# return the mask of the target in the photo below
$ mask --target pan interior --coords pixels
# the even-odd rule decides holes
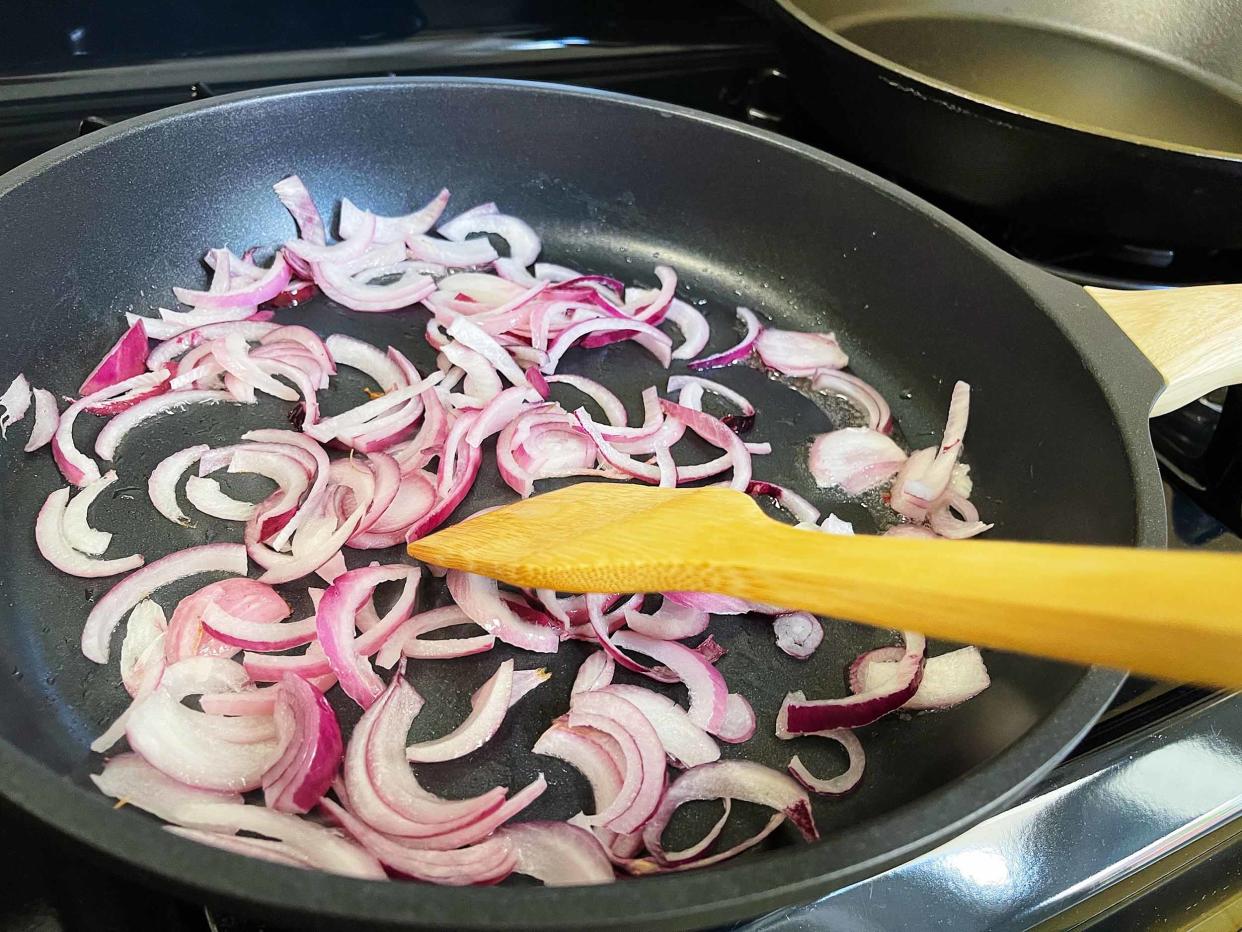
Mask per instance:
[[[166,304],[171,286],[206,281],[198,259],[206,247],[278,243],[295,232],[270,185],[296,170],[325,207],[343,195],[381,213],[404,213],[448,185],[455,211],[492,198],[543,233],[544,258],[651,286],[653,265],[666,262],[679,270],[682,296],[702,306],[713,326],[712,350],[736,341],[733,307],[744,302],[779,327],[837,330],[857,372],[885,392],[911,446],[935,443],[954,379],[967,379],[976,389],[967,448],[976,480],[975,500],[1000,537],[1130,544],[1137,538],[1134,483],[1120,429],[1095,376],[1043,308],[982,246],[848,170],[753,136],[617,100],[548,90],[447,83],[348,87],[249,99],[146,124],[52,165],[0,195],[0,324],[7,377],[24,370],[34,384],[68,394],[124,325],[123,312]],[[82,620],[111,581],[77,580],[52,571],[35,551],[31,527],[40,502],[61,482],[48,455],[23,455],[12,433],[0,450],[0,509],[8,532],[0,540],[0,657],[0,737],[75,783],[100,766],[86,745],[127,703],[115,666],[99,667],[85,660],[77,647]],[[921,804],[931,829],[959,780],[982,774],[963,799],[966,813],[1012,790],[1013,783],[987,785],[986,768],[1041,722],[1064,713],[1064,700],[1085,675],[1082,669],[1020,656],[989,654],[993,686],[973,702],[944,714],[888,718],[862,732],[869,759],[865,786],[849,798],[816,802],[829,859],[834,834]],[[427,701],[413,738],[442,734],[462,719],[471,693],[503,657],[519,654],[519,667],[549,666],[554,679],[523,700],[492,743],[461,761],[423,768],[429,788],[460,796],[500,783],[516,788],[544,771],[552,787],[528,815],[563,819],[590,805],[589,788],[574,771],[528,751],[536,736],[565,706],[584,645],[569,642],[554,658],[501,650],[461,661],[417,664],[410,676]],[[722,620],[716,637],[730,650],[720,666],[731,688],[751,698],[761,723],[753,741],[723,751],[783,768],[795,750],[825,774],[843,765],[833,749],[773,738],[773,717],[787,689],[841,696],[844,666],[863,649],[893,641],[893,634],[837,622],[812,660],[801,664],[779,653],[763,618]],[[240,539],[240,526],[203,519],[192,529],[177,528],[154,513],[145,494],[144,478],[160,457],[197,442],[228,443],[249,427],[280,422],[275,404],[188,412],[151,423],[127,439],[115,465],[122,479],[94,516],[116,535],[115,554],[139,549],[152,557],[205,540]],[[757,475],[807,491],[818,506],[874,529],[868,507],[810,487],[803,460],[811,436],[845,421],[749,368],[735,367],[710,374],[750,396],[762,412],[751,438],[772,441],[778,452],[756,460]],[[424,311],[356,315],[322,301],[279,318],[403,348],[424,371],[434,363],[423,338]],[[618,344],[596,355],[571,354],[565,370],[599,375],[638,415],[640,390],[667,377],[633,344]],[[512,499],[489,468],[461,512]],[[808,871],[803,843],[785,834],[771,839],[791,868]],[[345,379],[328,412],[361,398],[361,381]],[[910,841],[880,834],[871,843],[876,854]],[[1038,768],[1060,748],[1042,750],[1021,767]],[[168,609],[190,586],[158,594]],[[358,712],[341,704],[347,726]]]
[[[1237,26],[1222,17],[1238,18],[1242,4],[1227,3],[1209,8],[1202,4],[1064,3],[1051,0],[1014,6],[995,2],[912,2],[808,0],[799,4],[821,24],[876,56],[971,96],[1071,126],[1217,152],[1242,153],[1242,100],[1236,53],[1224,61],[1216,57],[1223,42],[1235,53],[1242,42]]]

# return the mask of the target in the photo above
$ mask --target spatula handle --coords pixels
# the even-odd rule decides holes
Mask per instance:
[[[1166,413],[1191,402],[1222,386],[1242,383],[1242,283],[1139,291],[1126,291],[1089,287],[1084,290],[1101,306],[1160,372],[1167,384],[1153,407],[1152,416]]]
[[[1124,668],[1156,677],[1242,688],[1242,562],[1232,555],[983,540],[955,541],[818,534],[769,521],[752,528],[728,557],[735,570],[719,591],[741,597],[888,627],[915,630],[946,639],[1088,663]]]

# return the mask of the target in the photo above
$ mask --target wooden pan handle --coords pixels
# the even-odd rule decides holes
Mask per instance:
[[[1085,289],[1152,363],[1164,378],[1166,387],[1153,406],[1151,416],[1168,413],[1218,388],[1242,382],[1242,283],[1137,291],[1127,291],[1090,287]]]

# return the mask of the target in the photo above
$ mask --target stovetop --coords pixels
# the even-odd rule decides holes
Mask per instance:
[[[134,0],[113,4],[37,4],[27,15],[7,18],[0,66],[0,172],[99,125],[194,98],[272,83],[379,74],[485,74],[582,84],[646,96],[730,116],[825,147],[813,123],[796,108],[767,26],[743,7],[709,0],[604,0],[590,5],[558,0],[378,2],[347,7],[317,0],[271,0],[260,8],[221,1],[209,9]],[[1029,798],[933,852],[809,906],[777,912],[738,928],[778,932],[907,928],[1016,929],[1034,926],[1132,928],[1159,924],[1192,904],[1216,903],[1242,881],[1242,818],[1242,701],[1195,687],[1131,680],[1072,755]],[[0,930],[222,930],[250,932],[277,927],[158,893],[115,877],[2,808],[0,828],[14,853],[0,910]],[[1155,438],[1165,471],[1172,545],[1242,550],[1242,389],[1233,388],[1153,422]],[[1120,287],[1160,287],[1242,279],[1242,257],[1230,253],[1085,241],[1024,227],[1020,218],[980,217],[949,203],[946,207],[1009,251],[1081,283]]]

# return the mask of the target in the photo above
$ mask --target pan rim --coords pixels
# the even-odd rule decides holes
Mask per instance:
[[[784,14],[796,20],[799,25],[817,36],[870,63],[907,81],[952,99],[963,100],[1009,118],[1073,133],[1077,133],[1146,150],[1165,152],[1200,160],[1228,163],[1242,163],[1242,153],[1203,147],[1124,132],[1064,119],[1013,104],[998,98],[976,93],[931,76],[872,51],[812,18],[802,8],[798,0],[773,0]]]
[[[1012,745],[952,783],[877,819],[842,831],[827,842],[696,873],[643,879],[643,897],[630,896],[630,884],[570,888],[508,887],[459,889],[422,885],[380,884],[318,873],[311,884],[302,870],[245,859],[172,836],[150,819],[115,817],[109,800],[62,777],[6,741],[0,741],[0,794],[56,831],[152,880],[199,897],[310,918],[375,922],[390,926],[408,923],[428,928],[579,928],[587,914],[596,928],[649,927],[655,921],[685,928],[751,916],[855,882],[939,844],[1024,794],[1072,748],[1105,708],[1126,675],[1103,668],[1089,668],[1062,701],[1057,713],[1040,721]],[[479,78],[416,77],[317,82],[247,91],[182,105],[126,121],[52,150],[0,177],[0,196],[52,166],[164,120],[181,119],[202,109],[244,106],[256,100],[359,90],[370,87],[499,88],[511,93],[569,95],[680,117],[753,138],[862,180],[878,192],[930,217],[943,232],[964,239],[1007,271],[1038,301],[1037,280],[1023,277],[1030,271],[952,218],[890,182],[816,149],[730,120],[632,96],[545,83]],[[1113,409],[1135,481],[1136,544],[1150,546],[1163,544],[1163,513],[1154,508],[1159,485],[1145,421],[1138,427],[1126,416],[1124,400],[1096,376]],[[1107,349],[1072,341],[1086,362],[1099,362]],[[927,811],[937,811],[939,826],[932,831],[920,827]],[[889,836],[916,839],[897,849],[883,839]],[[1053,317],[1069,337],[1068,321]],[[1146,393],[1144,385],[1131,385],[1135,395]]]

